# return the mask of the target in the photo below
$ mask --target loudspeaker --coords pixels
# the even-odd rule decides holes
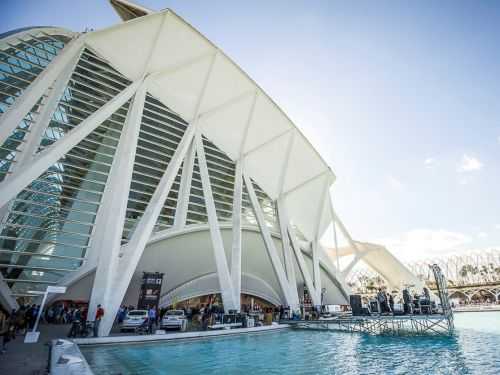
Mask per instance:
[[[362,310],[361,295],[350,295],[350,304],[353,316],[361,316],[362,314]]]
[[[370,309],[372,313],[379,313],[379,310],[377,301],[370,301]]]

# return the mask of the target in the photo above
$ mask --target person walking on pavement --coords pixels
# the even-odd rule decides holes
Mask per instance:
[[[104,314],[104,310],[101,306],[100,303],[97,307],[93,329],[93,331],[94,337],[98,337],[100,323]]]

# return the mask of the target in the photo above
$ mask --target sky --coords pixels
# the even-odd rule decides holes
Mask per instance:
[[[171,8],[217,45],[249,74],[283,109],[318,150],[337,176],[332,192],[335,209],[355,239],[384,244],[401,259],[408,261],[500,246],[500,2],[490,1],[305,1],[141,0],[140,4],[155,10]],[[107,0],[2,0],[0,16],[0,32],[31,25],[61,26],[76,31],[104,28],[120,21]]]

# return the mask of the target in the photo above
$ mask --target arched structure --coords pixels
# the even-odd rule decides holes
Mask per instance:
[[[348,237],[349,245],[339,248],[337,252],[334,247],[327,249],[327,253],[334,262],[338,257],[340,265],[342,258],[347,258],[349,261],[341,271],[344,279],[349,283],[358,281],[353,279],[359,274],[355,270],[359,264],[363,264],[369,267],[371,271],[383,278],[387,286],[392,290],[401,290],[407,286],[411,286],[417,290],[421,291],[425,284],[419,279],[402,263],[383,246],[370,243],[355,241]]]
[[[349,236],[332,208],[329,189],[336,178],[328,165],[271,98],[216,46],[169,9],[156,13],[125,0],[110,0],[126,22],[104,29],[80,34],[53,28],[35,28],[7,35],[0,42],[2,72],[0,78],[1,109],[0,124],[0,212],[2,223],[0,238],[2,300],[13,301],[52,284],[68,286],[68,293],[61,298],[89,298],[89,316],[93,315],[97,304],[103,304],[106,310],[100,334],[108,334],[121,301],[136,301],[139,275],[144,271],[166,272],[162,303],[207,293],[221,293],[225,309],[238,309],[242,291],[297,309],[304,284],[308,288],[314,304],[347,302],[349,291],[343,275],[319,242],[332,223]]]

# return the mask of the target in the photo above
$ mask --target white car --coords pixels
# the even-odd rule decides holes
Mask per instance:
[[[127,313],[127,314],[120,328],[122,332],[123,331],[132,330],[136,331],[135,330],[146,322],[148,318],[148,311],[146,310],[132,310]]]
[[[160,325],[162,329],[179,329],[183,331],[187,328],[187,320],[183,310],[168,310],[163,317]]]

